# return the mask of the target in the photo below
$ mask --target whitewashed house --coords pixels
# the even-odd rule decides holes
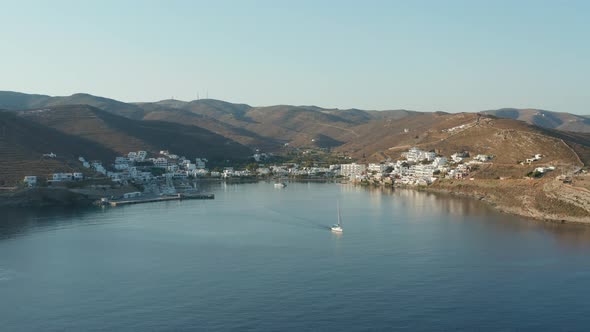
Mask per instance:
[[[145,160],[147,156],[147,152],[145,151],[137,151],[136,158],[135,160],[138,161],[143,161]]]
[[[23,180],[24,184],[28,187],[32,187],[36,186],[37,182],[37,176],[25,176]]]
[[[207,159],[203,158],[196,158],[195,160],[195,164],[197,169],[205,169],[206,167],[206,165]]]

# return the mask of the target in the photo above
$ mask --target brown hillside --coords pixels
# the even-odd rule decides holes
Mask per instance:
[[[148,113],[144,119],[152,119],[156,118],[164,121],[193,123],[252,147],[261,147],[272,150],[285,143],[298,147],[306,146],[335,147],[346,143],[358,136],[354,128],[358,126],[367,124],[384,119],[392,121],[422,113],[406,111],[395,111],[371,112],[353,109],[348,110],[326,109],[314,106],[296,106],[282,105],[266,107],[253,107],[243,104],[234,104],[216,100],[202,100],[190,102],[183,102],[167,100],[155,104],[167,107],[166,111],[158,110],[147,104],[140,104]],[[195,116],[189,116],[186,112],[189,112]]]
[[[369,160],[378,161],[389,157],[395,159],[404,151],[413,146],[426,150],[433,150],[443,155],[449,156],[455,152],[468,151],[473,155],[484,154],[495,156],[492,163],[482,166],[477,176],[484,178],[509,177],[520,178],[538,166],[556,166],[561,172],[568,173],[581,167],[588,162],[590,155],[590,134],[570,133],[536,127],[520,121],[484,116],[480,117],[476,114],[425,114],[420,117],[409,117],[390,123],[372,124],[356,139],[339,148],[358,157],[367,156]],[[543,155],[542,160],[532,165],[521,165],[517,163],[539,153]],[[465,126],[451,131],[447,130],[461,125]],[[403,128],[409,128],[409,133],[404,133]]]
[[[209,116],[195,113],[185,110],[177,109],[166,107],[156,103],[144,103],[140,106],[147,111],[144,120],[149,120],[164,121],[197,126],[221,135],[247,146],[254,148],[259,148],[270,151],[276,150],[281,144],[273,138],[265,137],[259,135],[244,128],[238,127]]]
[[[65,134],[59,131],[39,124],[18,116],[13,112],[2,111],[0,115],[0,186],[12,186],[19,182],[26,175],[36,175],[44,178],[49,174],[55,172],[82,170],[81,164],[76,160],[80,155],[90,160],[94,159],[109,160],[115,158],[116,152],[92,141],[79,137]],[[51,152],[55,153],[57,158],[47,158],[42,155]]]
[[[138,121],[115,115],[90,106],[73,105],[75,106],[64,106],[48,109],[25,111],[19,113],[22,117],[26,118],[68,134],[78,136],[103,145],[121,154],[125,154],[130,151],[145,150],[154,153],[166,149],[187,157],[206,157],[213,160],[240,159],[248,157],[251,153],[250,149],[224,137],[199,127],[159,121]]]

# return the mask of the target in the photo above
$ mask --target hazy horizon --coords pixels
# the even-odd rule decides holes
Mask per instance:
[[[302,1],[296,4],[275,1],[227,2],[176,1],[164,3],[149,1],[82,3],[70,1],[5,3],[0,35],[7,50],[1,63],[0,90],[60,96],[82,92],[128,102],[150,102],[172,98],[189,101],[200,97],[259,106],[283,104],[296,105],[315,105],[327,108],[380,110],[403,109],[422,111],[473,112],[507,107],[540,109],[590,115],[590,101],[585,90],[590,72],[590,45],[584,42],[590,23],[585,14],[590,10],[590,3],[581,1],[563,3],[540,1],[477,3],[466,1],[437,2],[433,1],[403,2],[377,1],[354,3]]]

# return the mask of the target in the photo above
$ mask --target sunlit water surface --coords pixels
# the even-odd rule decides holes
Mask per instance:
[[[285,189],[275,189],[271,182],[254,184],[216,185],[210,189],[217,195],[215,200],[156,203],[115,208],[82,210],[0,211],[0,331],[51,331],[254,330],[279,331],[328,330],[519,330],[586,330],[590,324],[590,227],[551,224],[500,214],[477,201],[406,190],[384,191],[337,184],[291,183]],[[328,227],[336,221],[336,202],[340,201],[344,230],[343,235],[333,234]]]

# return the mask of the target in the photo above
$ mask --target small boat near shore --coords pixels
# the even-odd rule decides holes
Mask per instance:
[[[274,184],[274,187],[277,188],[284,188],[288,185],[286,183],[282,182],[278,182]]]

